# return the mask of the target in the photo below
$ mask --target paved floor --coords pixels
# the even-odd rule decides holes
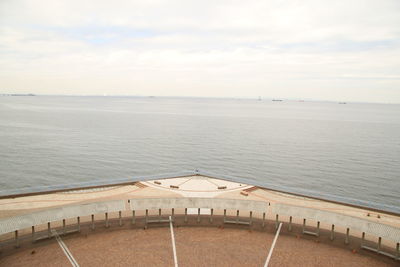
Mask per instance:
[[[281,235],[278,240],[273,253],[270,264],[271,267],[276,266],[344,266],[348,267],[353,266],[398,266],[394,261],[387,263],[382,262],[376,259],[360,254],[360,250],[352,250],[351,248],[343,249],[345,248],[334,247],[327,244],[317,242],[317,240],[305,240],[301,238],[294,238],[291,236]]]
[[[0,257],[0,266],[41,266],[45,267],[50,266],[66,266],[70,267],[71,265],[64,253],[60,248],[56,240],[52,240],[49,242],[42,242],[33,249],[16,249],[14,254],[4,257]]]
[[[174,266],[170,230],[166,224],[165,227],[151,227],[146,230],[140,228],[132,229],[127,228],[105,229],[98,229],[93,232],[89,231],[62,237],[64,241],[80,266],[121,266],[125,265],[138,266]],[[274,237],[274,233],[268,232],[251,231],[245,228],[197,227],[174,227],[177,255],[179,266],[263,266]],[[396,262],[376,257],[372,254],[355,252],[348,248],[337,247],[311,239],[291,235],[280,234],[269,266],[396,266]],[[0,258],[0,266],[71,266],[69,262],[54,239],[38,243],[34,246],[29,248],[22,247],[11,254]]]

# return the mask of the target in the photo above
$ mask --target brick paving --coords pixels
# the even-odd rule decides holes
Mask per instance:
[[[132,228],[128,222],[122,227],[115,226],[110,228],[98,227],[95,231],[91,231],[87,228],[83,229],[81,234],[71,234],[62,238],[78,263],[82,266],[173,266],[173,258],[170,232],[167,224],[150,226],[147,230],[138,227]],[[179,226],[174,229],[176,242],[178,262],[180,266],[263,266],[274,236],[273,224],[267,231],[250,230],[246,227],[236,227],[232,226],[222,227],[215,225],[210,227],[198,226]],[[351,246],[344,246],[340,240],[333,244],[322,238],[309,237],[284,231],[280,236],[271,259],[270,266],[400,266],[395,261],[376,254],[358,250],[353,251]],[[55,240],[39,241],[33,245],[24,245],[19,249],[14,249],[6,255],[0,255],[0,266],[71,266]]]

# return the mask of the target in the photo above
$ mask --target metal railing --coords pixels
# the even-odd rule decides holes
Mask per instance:
[[[400,237],[400,228],[348,215],[323,210],[280,203],[272,204],[262,201],[216,198],[142,198],[128,200],[129,204],[127,209],[125,200],[116,200],[75,205],[69,205],[35,212],[27,214],[4,218],[0,219],[0,235],[7,234],[15,232],[15,245],[19,246],[19,240],[18,231],[30,228],[32,228],[32,241],[38,240],[35,237],[35,226],[48,224],[48,234],[45,238],[54,237],[51,232],[50,223],[63,220],[63,233],[66,234],[66,219],[77,218],[77,231],[80,231],[80,217],[91,216],[91,228],[94,229],[94,215],[99,214],[105,214],[105,226],[109,227],[108,214],[112,212],[119,212],[119,225],[122,226],[122,211],[130,211],[132,215],[132,224],[135,224],[135,211],[141,210],[146,211],[145,216],[145,224],[153,222],[164,222],[161,218],[161,209],[172,211],[172,218],[176,209],[184,209],[185,222],[187,222],[188,209],[198,209],[197,217],[198,223],[200,219],[200,209],[206,209],[210,211],[210,222],[212,222],[213,212],[215,210],[223,211],[224,217],[223,223],[231,223],[252,225],[252,220],[253,212],[257,212],[256,217],[262,219],[262,226],[265,226],[266,213],[271,216],[276,215],[276,225],[278,225],[280,215],[289,217],[289,231],[291,230],[292,222],[292,218],[303,219],[303,233],[319,236],[319,230],[320,222],[331,224],[331,239],[334,239],[334,226],[344,227],[346,230],[345,244],[349,242],[350,231],[358,232],[362,233],[361,239],[362,241],[361,247],[390,257],[395,259],[400,260],[400,253],[399,249]],[[396,243],[395,254],[391,254],[382,250],[381,246],[382,238]],[[365,234],[374,235],[378,240],[376,248],[368,247],[364,243]],[[312,220],[317,222],[316,232],[305,231],[306,220]],[[148,210],[159,210],[159,218],[151,221],[148,217]],[[232,210],[236,211],[236,220],[228,220],[226,217],[226,210]],[[250,212],[250,220],[244,221],[243,216],[239,217],[239,211],[246,211]]]

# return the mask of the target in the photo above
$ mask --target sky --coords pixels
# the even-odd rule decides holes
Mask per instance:
[[[0,93],[20,93],[82,95],[134,95],[221,97],[310,99],[317,100],[400,103],[400,0],[344,0],[328,1],[314,0],[212,1],[170,0],[114,1],[93,0],[0,0]]]

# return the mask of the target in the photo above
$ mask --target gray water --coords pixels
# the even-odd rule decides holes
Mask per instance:
[[[20,97],[2,96],[0,100],[0,185],[2,193],[16,189],[49,185],[106,180],[110,182],[117,179],[198,169],[214,173],[246,178],[255,183],[280,189],[393,211],[400,212],[400,105],[339,103],[255,100],[119,97],[56,97],[52,96]]]

